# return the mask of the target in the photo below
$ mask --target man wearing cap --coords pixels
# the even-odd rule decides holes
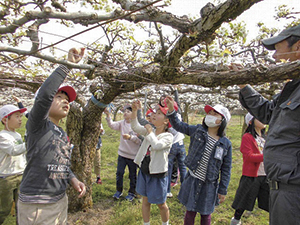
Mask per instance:
[[[0,108],[0,122],[4,125],[4,129],[0,133],[0,224],[2,224],[10,212],[14,201],[15,205],[18,198],[18,191],[20,183],[21,183],[22,175],[26,165],[26,158],[25,154],[26,150],[25,144],[22,139],[21,135],[17,132],[15,130],[21,127],[22,121],[22,115],[26,108],[19,109],[19,108],[13,105],[6,105]],[[17,213],[17,207],[16,210]]]
[[[252,115],[264,124],[269,124],[269,128],[264,151],[264,164],[270,186],[270,225],[290,225],[299,224],[300,218],[300,120],[300,79],[294,79],[286,84],[282,91],[270,101],[264,98],[256,91],[251,86],[247,85],[240,91],[240,102]],[[289,61],[295,61],[300,59],[300,25],[283,30],[279,35],[261,41],[268,50],[275,50],[273,57],[278,63],[283,59]]]
[[[36,224],[58,224],[63,225],[67,224],[67,219],[68,199],[66,193],[66,189],[69,183],[79,192],[79,197],[82,197],[86,191],[85,185],[77,179],[70,169],[71,147],[67,134],[59,125],[60,120],[67,116],[70,108],[69,103],[76,99],[76,92],[71,86],[60,86],[68,74],[69,70],[66,66],[60,65],[46,80],[42,85],[38,92],[33,106],[29,114],[28,120],[26,125],[27,133],[26,143],[27,147],[27,165],[24,171],[23,178],[20,186],[20,190],[18,202],[18,222],[23,225]],[[79,62],[83,55],[85,49],[70,49],[68,56],[68,61],[75,63]]]

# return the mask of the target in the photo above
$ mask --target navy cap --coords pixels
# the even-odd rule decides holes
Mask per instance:
[[[263,46],[269,50],[275,50],[275,44],[276,44],[283,41],[288,38],[292,36],[296,36],[300,37],[300,25],[296,25],[298,26],[295,26],[288,28],[284,30],[276,36],[274,36],[270,38],[262,40],[262,44],[265,45]]]

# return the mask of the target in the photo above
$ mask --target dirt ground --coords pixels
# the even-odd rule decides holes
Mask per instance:
[[[112,209],[112,207],[106,208],[107,204],[108,203],[103,204],[100,202],[95,204],[94,204],[92,208],[85,211],[82,211],[74,213],[69,213],[68,216],[68,225],[104,225],[110,219],[112,214],[113,214]]]

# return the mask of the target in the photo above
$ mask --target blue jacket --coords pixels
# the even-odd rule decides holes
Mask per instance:
[[[213,151],[209,160],[206,178],[206,182],[214,182],[218,181],[220,172],[221,170],[221,175],[218,189],[218,193],[223,195],[227,195],[227,189],[229,184],[231,171],[232,153],[232,147],[231,143],[227,137],[221,137],[216,143]],[[189,147],[188,154],[185,159],[185,164],[194,174],[200,162],[203,155],[208,138],[207,128],[206,130],[201,124],[195,125],[190,125],[179,120],[175,112],[167,115],[173,128],[179,132],[183,133],[190,136],[190,143]],[[216,150],[219,147],[223,149],[223,153],[222,160],[219,160],[214,157]]]

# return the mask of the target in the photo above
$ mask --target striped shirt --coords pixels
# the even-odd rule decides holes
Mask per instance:
[[[209,159],[214,148],[215,143],[218,141],[214,139],[214,138],[209,135],[208,136],[208,141],[205,147],[205,149],[199,165],[196,170],[194,175],[195,175],[196,178],[200,179],[200,180],[205,182],[206,178],[207,171]]]

